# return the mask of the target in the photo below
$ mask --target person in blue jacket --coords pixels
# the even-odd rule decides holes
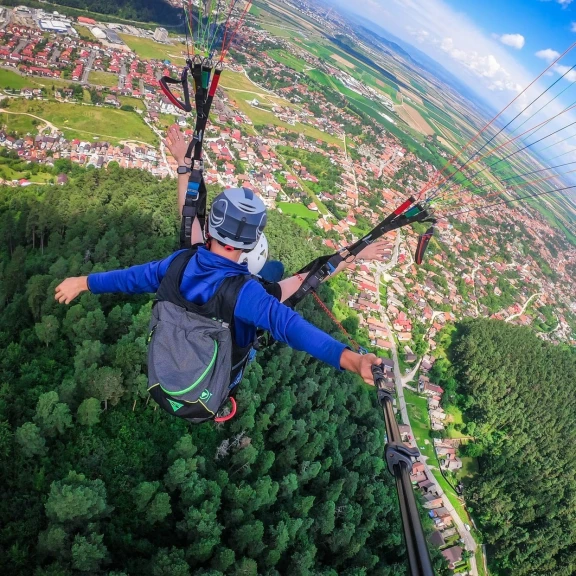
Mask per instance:
[[[200,246],[185,268],[180,284],[180,291],[187,301],[200,305],[205,304],[215,293],[226,277],[251,274],[246,265],[238,263],[243,253],[252,249],[257,243],[266,223],[266,208],[261,199],[249,188],[226,189],[214,199],[207,224],[207,244]],[[360,355],[303,319],[298,313],[280,302],[293,293],[302,282],[302,278],[291,277],[275,285],[275,294],[270,293],[254,278],[246,282],[239,293],[234,310],[235,339],[239,347],[247,346],[254,341],[257,328],[269,331],[275,339],[297,350],[304,351],[338,369],[348,370],[359,374],[368,384],[373,384],[372,366],[382,362],[375,354]],[[117,292],[129,294],[150,293],[156,292],[171,262],[182,251],[178,251],[164,259],[124,269],[65,279],[54,291],[57,302],[68,304],[84,291],[89,290],[95,294]]]

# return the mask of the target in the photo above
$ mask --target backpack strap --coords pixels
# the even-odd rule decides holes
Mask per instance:
[[[157,292],[157,301],[168,301],[189,311],[207,318],[214,318],[229,325],[234,341],[234,311],[239,294],[244,284],[253,277],[249,274],[233,276],[225,278],[213,296],[204,305],[197,305],[185,299],[180,290],[180,285],[186,268],[190,260],[197,252],[199,245],[195,246],[179,254],[170,264]]]

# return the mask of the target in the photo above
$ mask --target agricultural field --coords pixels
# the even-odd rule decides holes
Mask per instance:
[[[99,138],[115,142],[123,140],[134,140],[152,144],[156,144],[156,136],[136,113],[118,110],[112,108],[87,106],[51,101],[31,101],[19,99],[15,99],[9,102],[8,113],[29,114],[51,123],[57,128],[63,131],[67,138],[83,138],[91,140]],[[9,115],[4,113],[3,118]]]
[[[113,73],[102,71],[91,71],[89,75],[88,80],[89,84],[98,86],[107,87],[114,87],[118,85],[118,75]]]
[[[151,39],[138,37],[125,34],[119,34],[128,47],[141,57],[145,59],[168,60],[178,63],[184,64],[185,60],[186,48],[185,44],[175,44],[171,46],[164,44],[158,43]]]

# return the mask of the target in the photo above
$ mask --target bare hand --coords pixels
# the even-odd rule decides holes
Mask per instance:
[[[389,242],[385,240],[378,240],[367,246],[357,255],[357,259],[370,260],[383,260],[385,257],[385,252],[389,247]]]
[[[55,288],[55,299],[62,304],[68,304],[83,292],[88,290],[87,277],[83,276],[81,277],[72,277],[66,279]]]
[[[167,131],[167,136],[164,143],[174,158],[178,163],[179,167],[185,165],[185,157],[188,147],[188,143],[177,124],[173,124]]]
[[[359,374],[367,384],[374,385],[374,377],[372,373],[372,365],[379,365],[382,363],[382,359],[371,353],[363,355],[358,354],[346,349],[342,354],[340,362],[342,368]]]

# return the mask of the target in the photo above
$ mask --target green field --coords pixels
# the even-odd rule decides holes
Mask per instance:
[[[89,84],[94,85],[106,87],[114,87],[118,85],[118,75],[109,72],[101,71],[91,71],[89,75],[88,80]]]
[[[133,35],[121,34],[119,35],[129,48],[142,58],[146,59],[169,60],[184,63],[185,59],[183,55],[186,51],[186,46],[183,44],[176,44],[172,46],[158,43],[151,39],[132,36]]]
[[[411,425],[419,448],[422,454],[429,459],[429,464],[434,465],[436,462],[436,456],[433,447],[433,440],[430,431],[430,426],[427,405],[427,398],[405,388],[404,393]],[[427,439],[428,443],[425,442]]]
[[[156,136],[136,113],[118,110],[50,101],[29,101],[20,99],[11,101],[8,110],[12,112],[33,114],[52,123],[69,137],[73,138],[82,137],[93,140],[94,136],[115,142],[122,140],[136,140],[152,144],[156,144]]]
[[[121,105],[128,105],[134,107],[135,109],[139,109],[144,110],[145,108],[144,102],[140,99],[127,96],[118,96],[118,99]]]
[[[418,92],[422,94],[426,94],[427,92],[426,88],[423,85],[411,78],[409,79],[410,83]]]
[[[33,134],[37,133],[37,125],[38,121],[31,117],[17,114],[1,113],[0,116],[2,125],[7,132],[14,132],[20,135]]]
[[[315,221],[319,218],[319,213],[308,209],[304,204],[298,203],[281,202],[277,204],[277,207],[281,209],[283,213],[290,215],[296,216],[302,219],[307,220],[311,220]]]
[[[425,107],[431,112],[442,118],[447,122],[453,125],[454,123],[451,117],[445,112],[437,106],[435,105],[427,99],[423,99]]]
[[[267,52],[269,56],[278,62],[293,69],[298,72],[303,72],[306,65],[304,61],[299,59],[291,54],[285,50],[281,49],[277,49],[275,50],[271,50]]]
[[[32,174],[27,170],[16,170],[9,165],[15,165],[15,161],[8,158],[0,158],[0,178],[7,180],[18,180],[25,178],[32,182],[42,184],[49,182],[54,179],[54,175],[41,171],[36,174]],[[16,164],[20,163],[16,160]]]
[[[242,113],[243,113],[256,125],[271,125],[280,126],[290,131],[301,134],[324,141],[329,144],[334,144],[340,147],[343,146],[342,140],[325,132],[319,130],[311,126],[298,122],[294,125],[289,124],[281,120],[273,113],[263,108],[267,104],[263,101],[258,109],[247,102],[254,99],[262,100],[262,98],[258,93],[242,92],[235,92],[230,90],[228,94],[229,98],[234,101]]]
[[[27,78],[9,70],[0,69],[0,88],[15,90],[19,90],[23,88],[28,87],[33,88],[32,83],[30,78]]]

